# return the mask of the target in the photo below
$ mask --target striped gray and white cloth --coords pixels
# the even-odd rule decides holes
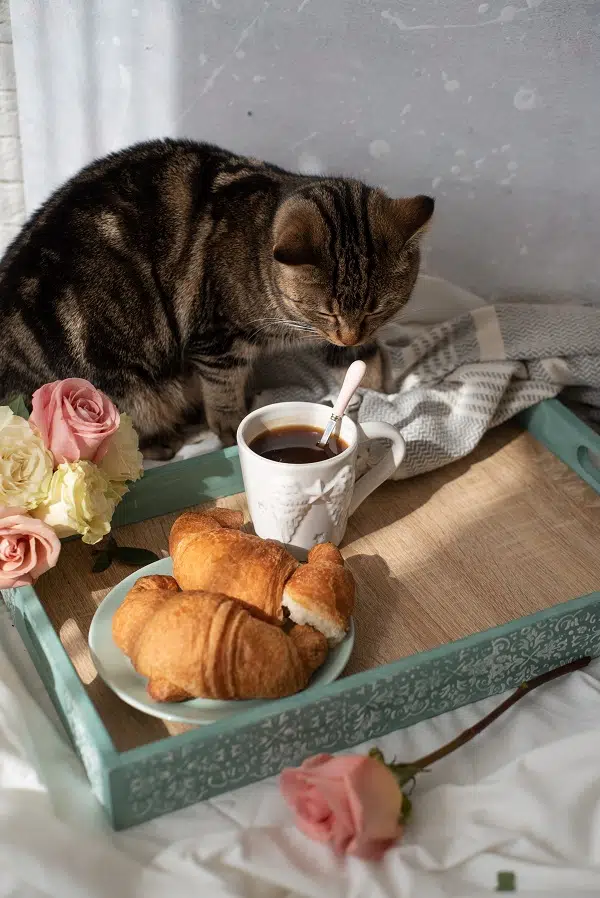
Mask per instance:
[[[391,375],[391,393],[362,391],[356,413],[359,421],[384,420],[399,429],[408,445],[405,460],[395,476],[400,479],[431,471],[471,453],[487,430],[506,421],[525,408],[562,393],[587,411],[591,420],[600,421],[600,308],[580,305],[510,303],[478,306],[432,326],[406,328],[399,322],[388,326],[381,341]],[[281,355],[264,364],[259,373],[260,394],[257,404],[294,399],[323,401],[334,397],[337,384],[317,353],[306,353],[292,358]]]

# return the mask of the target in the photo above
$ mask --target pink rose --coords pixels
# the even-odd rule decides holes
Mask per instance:
[[[281,773],[280,786],[284,798],[295,811],[297,827],[307,836],[315,840],[330,843],[338,855],[349,854],[367,860],[378,860],[401,837],[403,830],[401,819],[403,797],[394,775],[382,762],[367,756],[347,755],[338,757],[322,754],[304,761],[300,768],[288,768]]]
[[[22,508],[0,508],[0,589],[31,585],[39,576],[55,566],[60,552],[60,542],[53,529],[41,521],[27,515]]]
[[[109,398],[87,381],[79,378],[70,378],[44,385],[33,394],[30,421],[39,431],[45,444],[53,454],[56,465],[66,462],[87,460],[98,463],[108,451],[110,439],[117,430],[120,422],[119,412]]]

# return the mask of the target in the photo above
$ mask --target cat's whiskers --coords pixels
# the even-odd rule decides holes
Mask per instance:
[[[278,339],[293,338],[294,342],[304,339],[314,340],[314,338],[320,336],[319,332],[310,324],[301,322],[272,317],[274,318],[265,318],[253,319],[252,323],[259,325],[250,333],[249,338],[250,342],[256,340],[258,336],[266,331],[273,331],[273,338]]]
[[[313,344],[322,335],[317,335],[309,334],[305,332],[296,330],[278,330],[269,334],[269,340],[272,344],[289,345],[296,345],[300,343]],[[255,343],[260,334],[255,334],[251,341]]]
[[[314,329],[313,326],[307,323],[292,319],[283,319],[279,317],[263,317],[250,320],[248,324],[258,323],[286,325],[306,329]]]

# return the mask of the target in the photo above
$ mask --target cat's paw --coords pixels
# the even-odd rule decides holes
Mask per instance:
[[[372,390],[379,392],[385,391],[385,369],[384,360],[381,351],[378,351],[377,354],[365,360],[367,370],[361,384],[361,388]]]
[[[211,413],[207,412],[207,421],[210,429],[219,439],[224,446],[228,447],[236,445],[236,436],[239,425],[244,416],[244,413],[233,412],[223,413],[225,412]]]
[[[347,370],[350,364],[358,359],[364,361],[366,365],[366,371],[360,388],[383,392],[389,392],[386,388],[386,374],[384,358],[380,348],[374,342],[362,346],[349,348],[327,347],[326,354],[327,363],[331,366],[335,378],[341,386]]]
[[[183,444],[181,438],[175,438],[170,439],[150,441],[141,443],[140,448],[144,459],[162,461],[168,461],[172,459]]]

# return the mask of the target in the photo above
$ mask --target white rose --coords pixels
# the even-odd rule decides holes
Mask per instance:
[[[100,469],[104,472],[111,481],[123,482],[139,480],[143,473],[143,457],[139,449],[139,443],[138,436],[133,427],[131,419],[127,414],[121,414],[119,427],[109,440],[107,451],[99,464]]]
[[[19,507],[28,510],[34,509],[47,495],[53,471],[53,458],[40,437],[25,419],[16,415],[7,407],[0,407],[0,506]]]
[[[62,463],[53,474],[47,499],[36,508],[33,515],[52,527],[60,538],[76,534],[80,534],[84,543],[94,544],[110,531],[112,518],[116,506],[127,489],[121,484],[112,485],[106,475],[93,463],[85,460],[73,463]]]

